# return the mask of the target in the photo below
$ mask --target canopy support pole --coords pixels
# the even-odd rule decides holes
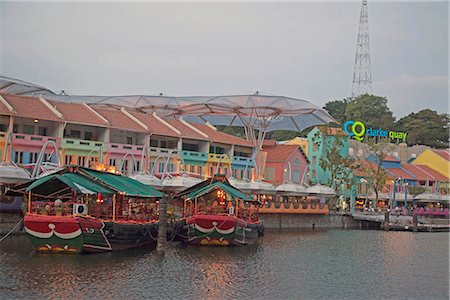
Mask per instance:
[[[116,194],[113,194],[112,205],[112,215],[113,213],[112,218],[113,222],[117,221],[116,220]]]
[[[32,209],[31,211],[31,192],[32,191],[28,192],[28,207],[27,209],[28,213],[31,213]]]

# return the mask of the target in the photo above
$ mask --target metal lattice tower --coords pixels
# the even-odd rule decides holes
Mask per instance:
[[[370,53],[369,40],[369,32],[368,11],[368,7],[367,0],[363,0],[362,3],[360,16],[359,29],[357,40],[357,45],[354,69],[352,91],[352,97],[353,99],[358,96],[364,94],[370,94],[372,89],[372,81]]]

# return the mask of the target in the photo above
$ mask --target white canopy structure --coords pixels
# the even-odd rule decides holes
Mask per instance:
[[[332,188],[319,184],[312,186],[307,189],[307,191],[310,195],[311,194],[326,196],[333,196],[335,195],[335,191]]]
[[[278,192],[289,195],[298,195],[305,196],[309,194],[307,189],[304,187],[298,184],[292,183],[284,183],[282,184],[277,186],[276,188],[277,192]]]
[[[50,89],[31,83],[16,79],[2,76],[0,76],[0,93],[5,93],[19,95],[37,96],[45,94],[54,94]]]

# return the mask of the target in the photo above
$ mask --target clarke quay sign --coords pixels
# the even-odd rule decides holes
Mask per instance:
[[[366,130],[366,126],[360,121],[354,121],[350,120],[345,123],[343,128],[345,132],[355,139],[361,141],[363,140],[365,135],[367,136],[385,138],[396,139],[406,141],[407,133],[399,131],[390,131],[384,130],[380,128],[378,129],[374,129],[371,127]]]

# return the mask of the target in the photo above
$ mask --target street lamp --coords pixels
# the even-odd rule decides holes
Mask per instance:
[[[404,207],[406,210],[407,204],[407,186],[408,184],[406,180],[401,177],[395,179],[394,183],[393,200],[393,206],[395,207],[397,206],[396,195],[396,187],[399,186],[403,186],[405,190],[404,201]]]

